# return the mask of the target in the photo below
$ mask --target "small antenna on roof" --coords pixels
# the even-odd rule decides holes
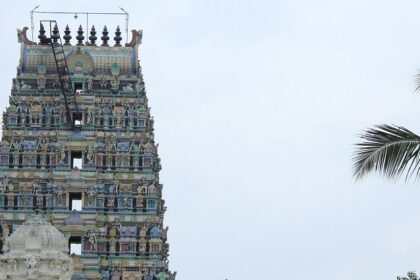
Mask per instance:
[[[128,43],[128,26],[129,16],[128,12],[126,12],[123,8],[119,6],[120,9],[125,13],[126,17],[125,31],[126,33],[126,43]]]
[[[33,37],[34,30],[34,26],[33,15],[35,10],[41,6],[39,5],[38,5],[30,11],[31,24],[32,40],[33,42],[34,40],[34,35]]]

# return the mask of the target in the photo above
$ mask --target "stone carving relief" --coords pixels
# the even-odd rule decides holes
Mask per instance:
[[[85,235],[85,239],[86,237],[89,245],[89,250],[92,251],[96,251],[97,249],[97,237],[96,233],[92,232],[87,232]]]
[[[88,206],[91,207],[95,207],[96,205],[96,199],[97,191],[95,187],[96,186],[90,186],[86,191],[86,192],[88,196]]]
[[[66,280],[70,280],[73,271],[72,262],[67,253],[67,242],[63,234],[44,220],[42,217],[35,215],[31,220],[18,227],[14,233],[8,238],[4,247],[4,254],[0,256],[0,280],[13,279],[36,279],[51,280],[55,279]]]
[[[132,92],[134,91],[133,85],[130,83],[128,84],[122,88],[123,91]]]
[[[88,146],[87,144],[86,151],[86,159],[88,160],[88,164],[94,164],[94,160],[95,148],[93,145],[94,144],[89,144]]]
[[[46,83],[46,79],[44,78],[38,78],[37,81],[37,88],[39,91],[43,91],[45,88]]]
[[[61,142],[61,143],[56,144],[56,148],[57,152],[58,163],[64,163],[66,156],[67,151],[67,147],[65,143]]]

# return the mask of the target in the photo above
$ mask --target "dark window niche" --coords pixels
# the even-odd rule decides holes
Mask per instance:
[[[76,93],[81,93],[83,90],[83,83],[81,82],[75,82],[74,84],[73,91]]]
[[[72,169],[77,167],[78,169],[82,169],[82,152],[80,151],[72,151],[71,154],[71,167]]]
[[[82,250],[81,241],[81,237],[79,236],[71,236],[69,239],[69,250],[70,254],[81,255],[81,248]]]
[[[76,127],[80,127],[82,124],[82,113],[78,112],[73,112],[72,116],[73,118],[73,125]]]
[[[70,193],[69,202],[69,210],[73,210],[80,211],[82,210],[82,194],[80,193]]]

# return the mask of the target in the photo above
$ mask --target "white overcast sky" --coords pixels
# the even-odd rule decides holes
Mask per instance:
[[[0,100],[2,111],[6,105],[18,61],[18,46],[15,29],[30,25],[29,10],[41,3],[40,10],[119,11],[119,5],[130,13],[130,29],[144,29],[144,34],[140,54],[149,99],[156,122],[156,136],[163,165],[161,176],[168,208],[165,224],[169,225],[170,267],[177,272],[180,280],[317,279],[321,280],[394,279],[410,270],[420,270],[420,185],[413,183],[389,182],[375,175],[355,184],[351,174],[351,154],[358,135],[364,128],[384,123],[401,125],[420,133],[419,116],[420,95],[414,93],[413,76],[420,68],[420,1],[355,0],[351,1],[324,0],[312,1],[141,0],[133,1],[3,1],[0,13],[1,38],[0,87],[4,91]],[[92,18],[99,32],[105,22],[112,32],[118,24],[124,25],[124,18]],[[77,21],[71,17],[53,17],[72,26],[86,21],[81,15]]]

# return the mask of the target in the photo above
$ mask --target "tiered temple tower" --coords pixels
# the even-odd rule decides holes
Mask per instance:
[[[175,279],[175,274],[168,270],[168,256],[167,229],[163,225],[165,208],[159,176],[161,167],[154,138],[154,121],[151,117],[139,60],[138,47],[141,43],[142,32],[133,30],[131,41],[123,46],[119,27],[113,37],[105,26],[100,36],[93,27],[86,36],[81,27],[77,30],[77,45],[70,44],[73,35],[67,26],[62,37],[55,22],[45,22],[40,27],[39,42],[33,42],[26,37],[27,27],[17,31],[20,45],[20,58],[9,101],[9,106],[3,114],[3,132],[0,144],[0,220],[1,234],[0,249],[7,245],[7,238],[18,226],[31,218],[34,213],[39,212],[67,237],[73,260],[73,279],[111,279],[154,280]],[[81,246],[81,253],[77,252],[77,246]]]

